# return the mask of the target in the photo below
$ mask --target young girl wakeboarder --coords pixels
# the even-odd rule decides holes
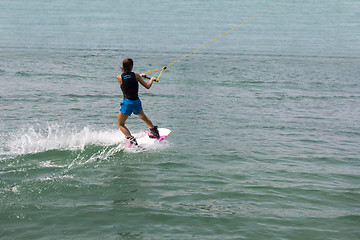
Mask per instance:
[[[156,79],[152,76],[151,78],[144,74],[139,75],[139,74],[132,72],[133,66],[133,61],[131,58],[127,58],[122,61],[122,75],[118,75],[117,79],[120,85],[120,87],[123,93],[123,101],[122,101],[118,116],[118,125],[121,131],[130,142],[133,145],[137,145],[137,141],[131,134],[129,130],[125,125],[127,118],[133,113],[139,117],[150,129],[149,136],[153,138],[160,138],[159,133],[157,128],[144,113],[141,102],[139,98],[138,93],[139,83],[147,89],[151,87],[153,83]],[[143,78],[150,79],[147,83]]]

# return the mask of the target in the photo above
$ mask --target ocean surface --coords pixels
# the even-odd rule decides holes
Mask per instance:
[[[1,0],[0,6],[0,239],[243,239],[360,240],[360,0],[284,0],[280,1],[250,0],[95,0],[91,1],[69,0]],[[125,140],[117,126],[117,114],[122,96],[117,79],[122,59],[130,56],[135,61],[134,72],[141,73],[160,68],[176,60],[257,14],[259,15],[235,30],[168,68],[150,89],[140,88],[140,96],[145,112],[155,125],[173,130],[167,139],[143,151],[125,150],[121,144]],[[136,137],[149,131],[137,116],[131,116],[126,124]]]

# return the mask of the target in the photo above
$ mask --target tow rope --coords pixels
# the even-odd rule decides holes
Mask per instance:
[[[185,55],[173,62],[161,68],[144,73],[145,74],[153,73],[156,72],[161,71],[156,80],[156,82],[158,82],[160,77],[165,69],[166,69],[172,65],[185,58],[196,52],[206,46],[210,44],[220,38],[224,36],[238,28],[246,23],[259,16],[263,14],[276,6],[279,3],[275,3],[275,4],[267,8],[261,12],[250,18],[245,21],[237,26],[224,33],[198,48]]]

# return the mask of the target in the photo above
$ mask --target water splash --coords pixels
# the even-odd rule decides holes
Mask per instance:
[[[115,129],[98,129],[88,126],[80,128],[70,125],[63,126],[56,124],[52,124],[45,127],[37,126],[32,126],[26,129],[21,129],[9,135],[7,140],[3,141],[3,154],[8,155],[18,155],[39,153],[51,150],[84,150],[86,146],[94,145],[99,146],[106,146],[117,145],[122,142],[124,138],[119,130]]]
[[[137,153],[145,151],[157,151],[165,148],[170,145],[165,141],[151,145],[145,145],[139,148],[127,148],[125,142],[127,141],[123,135],[118,129],[102,128],[90,126],[85,126],[79,127],[75,125],[67,124],[49,124],[45,125],[34,125],[27,128],[22,128],[9,134],[0,136],[2,144],[0,151],[1,160],[7,161],[7,159],[18,156],[30,154],[39,154],[51,151],[71,151],[76,155],[72,157],[71,162],[65,163],[61,163],[50,161],[42,162],[40,167],[44,168],[49,167],[64,167],[68,169],[78,166],[108,159],[120,152],[131,153]],[[145,130],[132,134],[137,138],[146,134]]]

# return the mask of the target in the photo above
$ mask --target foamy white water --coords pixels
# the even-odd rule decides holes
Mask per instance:
[[[82,150],[87,146],[92,145],[107,146],[120,144],[121,142],[125,140],[120,131],[115,129],[104,130],[96,130],[91,127],[84,127],[79,129],[73,125],[69,125],[61,126],[57,124],[53,124],[43,128],[39,126],[30,127],[26,129],[22,129],[12,134],[9,140],[5,145],[5,149],[4,153],[12,155],[31,154],[52,150]]]

